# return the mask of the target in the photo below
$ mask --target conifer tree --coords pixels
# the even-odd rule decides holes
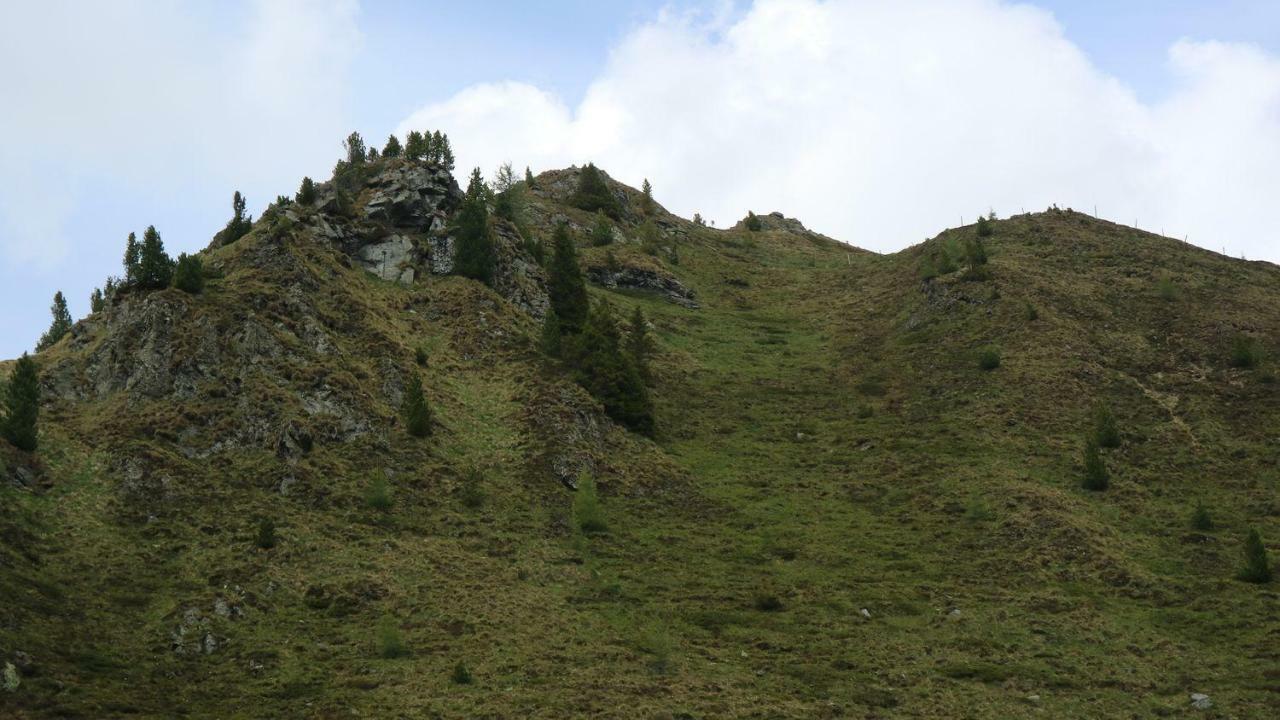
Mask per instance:
[[[554,309],[549,309],[544,318],[540,338],[540,350],[549,357],[560,357],[562,350],[562,330],[559,318]]]
[[[439,162],[445,169],[451,172],[455,169],[455,164],[456,160],[447,134],[443,134],[438,131],[436,139],[439,146],[440,157]]]
[[[145,232],[139,255],[137,285],[144,289],[156,289],[169,287],[173,269],[173,262],[165,251],[160,236],[153,226],[149,226]]]
[[[203,291],[204,285],[203,265],[199,256],[182,253],[179,257],[174,271],[173,280],[174,287],[190,294],[197,294]]]
[[[123,261],[124,273],[124,284],[129,285],[137,282],[140,270],[141,247],[136,238],[136,234],[131,232],[128,237]]]
[[[590,163],[579,172],[578,184],[573,194],[570,198],[570,204],[583,210],[590,211],[602,211],[610,217],[616,220],[620,218],[621,208],[617,199],[609,189],[603,176],[595,165]]]
[[[367,157],[368,161],[373,162],[377,161],[379,158],[379,154],[377,148],[371,145],[368,149]]]
[[[51,308],[52,320],[50,328],[40,339],[36,347],[37,352],[41,351],[54,345],[69,332],[72,326],[72,319],[68,310],[65,298],[61,291],[56,291]]]
[[[408,133],[404,150],[405,157],[412,160],[422,160],[427,154],[429,149],[427,140],[421,132],[414,130]]]
[[[296,196],[296,201],[299,205],[310,206],[314,204],[317,198],[314,182],[308,177],[304,177],[301,183],[300,188]]]
[[[233,218],[229,220],[222,234],[224,244],[234,243],[250,231],[252,227],[252,217],[246,214],[246,201],[237,190],[233,195]]]
[[[592,245],[597,247],[606,246],[612,244],[614,240],[613,230],[611,225],[603,212],[598,212],[596,220],[592,230],[591,239]]]
[[[1265,545],[1256,529],[1251,529],[1244,545],[1245,563],[1238,576],[1239,579],[1248,582],[1261,584],[1270,582],[1273,575]]]
[[[549,270],[548,291],[552,308],[557,315],[563,332],[573,334],[580,330],[588,315],[588,298],[584,279],[579,264],[575,247],[566,224],[561,223],[556,228],[553,240],[553,253]]]
[[[577,382],[601,402],[610,417],[631,429],[646,434],[651,434],[653,430],[652,404],[643,380],[635,366],[624,353],[621,346],[621,336],[610,305],[601,300],[591,307],[582,330],[577,336],[567,339],[569,357]]]
[[[1094,409],[1094,433],[1097,444],[1102,448],[1118,448],[1121,444],[1121,435],[1113,413],[1108,404],[1101,403]]]
[[[652,214],[654,207],[654,202],[652,194],[652,187],[649,180],[645,178],[642,184],[642,191],[641,210],[646,215]]]
[[[382,152],[383,158],[398,158],[402,153],[402,147],[400,141],[396,135],[391,134],[386,143]]]
[[[105,309],[105,299],[102,289],[96,288],[91,292],[90,303],[90,309],[91,313],[97,313]]]
[[[365,162],[367,155],[366,147],[362,138],[358,132],[352,132],[344,141],[343,143],[346,154],[346,162],[350,165],[359,165]]]
[[[523,188],[520,184],[510,162],[504,162],[495,173],[493,188],[495,194],[494,207],[494,215],[518,224],[523,204]]]
[[[530,167],[526,166],[525,178],[525,182],[528,188],[532,189],[535,188],[536,184],[534,176],[531,171]]]
[[[496,255],[488,213],[487,201],[489,192],[477,167],[473,172],[462,207],[455,221],[455,247],[454,272],[491,285],[496,261]]]
[[[0,429],[5,439],[15,447],[26,452],[34,452],[37,448],[37,426],[39,411],[39,399],[40,393],[38,373],[34,360],[25,352],[13,367],[3,398],[4,404],[3,413],[0,417]]]
[[[425,437],[431,434],[432,428],[432,419],[430,409],[427,403],[421,379],[415,371],[411,377],[409,385],[405,392],[401,408],[408,432],[415,437]]]
[[[652,340],[648,333],[648,324],[639,306],[633,310],[629,325],[629,330],[626,342],[626,353],[643,380],[647,383],[651,380],[649,365],[649,359],[653,349]]]
[[[1095,438],[1089,437],[1086,442],[1083,458],[1084,466],[1084,473],[1083,486],[1086,490],[1097,491],[1102,491],[1107,489],[1109,485],[1109,474],[1104,460],[1101,455],[1098,444]]]

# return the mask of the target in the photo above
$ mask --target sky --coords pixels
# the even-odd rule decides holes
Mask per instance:
[[[0,134],[10,139],[0,146],[0,359],[31,349],[47,325],[53,292],[64,290],[75,318],[87,313],[89,292],[119,270],[126,236],[155,224],[172,254],[202,249],[231,215],[231,193],[240,189],[255,214],[306,176],[327,178],[351,129],[380,146],[390,132],[440,128],[451,136],[462,176],[473,165],[489,174],[504,160],[536,171],[592,161],[632,186],[651,179],[657,199],[674,212],[730,225],[749,211],[782,211],[829,235],[872,251],[895,252],[989,209],[1002,216],[1057,204],[1177,237],[1232,256],[1280,262],[1280,3],[1270,0],[894,0],[614,0],[428,2],[359,0],[241,0],[229,2],[0,0]]]

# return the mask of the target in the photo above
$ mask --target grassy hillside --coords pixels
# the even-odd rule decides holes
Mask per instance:
[[[40,357],[48,394],[37,490],[3,487],[0,661],[22,659],[20,688],[0,694],[0,710],[12,717],[968,717],[1273,716],[1280,705],[1280,606],[1275,587],[1235,581],[1247,528],[1280,539],[1276,483],[1280,405],[1269,352],[1280,327],[1280,268],[1239,261],[1065,211],[997,221],[984,267],[967,267],[962,248],[977,231],[963,227],[893,256],[864,253],[765,216],[764,230],[710,230],[655,210],[660,242],[645,245],[633,189],[614,246],[584,247],[594,216],[564,205],[572,171],[543,174],[528,210],[528,233],[545,238],[559,219],[582,228],[583,264],[642,268],[696,291],[697,309],[639,290],[591,289],[625,314],[641,306],[659,342],[653,370],[658,432],[652,442],[614,427],[561,367],[537,354],[537,321],[473,280],[431,276],[406,287],[371,276],[302,226],[263,221],[241,242],[206,253],[221,276],[196,298],[171,290],[124,300]],[[1105,493],[1082,490],[1081,450],[1100,402],[1115,415],[1122,443],[1103,452],[1112,480]],[[562,467],[581,468],[598,478],[607,533],[579,533]],[[421,372],[437,419],[431,438],[411,439],[395,415],[410,372]],[[1260,364],[1234,368],[1245,337],[1262,349]],[[957,258],[955,271],[924,281],[942,252]],[[1215,529],[1191,529],[1196,506],[1208,508]],[[257,545],[263,519],[275,523],[275,547]],[[1211,695],[1212,709],[1192,711],[1190,693]],[[998,351],[999,368],[980,367],[983,351]]]

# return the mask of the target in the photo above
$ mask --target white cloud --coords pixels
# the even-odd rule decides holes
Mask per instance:
[[[12,69],[3,79],[0,135],[8,139],[0,148],[0,256],[18,262],[34,261],[54,267],[71,249],[63,231],[72,213],[86,202],[79,189],[87,180],[177,205],[172,196],[191,186],[241,188],[257,205],[296,185],[301,167],[320,174],[338,153],[336,138],[345,135],[347,70],[361,40],[354,22],[358,8],[354,0],[255,0],[228,14],[226,7],[181,6],[160,0],[91,3],[51,0],[42,3],[8,4],[0,13],[0,67]]]
[[[1250,46],[1181,40],[1169,52],[1176,90],[1159,104],[1143,104],[1126,86],[1096,69],[1045,10],[989,0],[760,0],[735,20],[666,13],[623,38],[577,107],[525,83],[479,85],[413,113],[400,127],[441,127],[451,133],[461,166],[491,169],[504,160],[546,168],[593,160],[632,185],[648,176],[663,203],[686,216],[697,210],[725,225],[751,210],[781,210],[832,236],[872,249],[893,251],[992,207],[1003,215],[1057,204],[1098,211],[1108,217],[1183,236],[1215,249],[1280,261],[1275,203],[1280,194],[1280,60]]]

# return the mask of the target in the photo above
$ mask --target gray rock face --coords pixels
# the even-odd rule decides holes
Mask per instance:
[[[411,286],[415,277],[415,267],[417,260],[417,249],[412,241],[404,235],[394,235],[381,242],[365,245],[358,250],[357,257],[363,267],[384,280],[394,281]]]
[[[655,293],[662,296],[670,302],[692,309],[699,308],[694,291],[675,278],[650,269],[634,267],[623,267],[615,270],[602,266],[587,267],[586,276],[591,282],[604,287],[637,290]]]
[[[369,181],[369,196],[363,205],[363,215],[368,220],[419,233],[438,233],[444,228],[448,215],[461,203],[462,193],[449,171],[439,166],[410,161],[404,161],[391,165]]]

